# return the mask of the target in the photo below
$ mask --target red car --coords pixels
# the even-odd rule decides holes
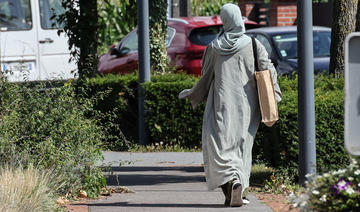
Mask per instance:
[[[166,42],[168,55],[171,59],[172,63],[176,65],[176,70],[184,70],[187,74],[201,75],[201,61],[206,45],[210,43],[216,36],[222,27],[222,23],[219,16],[213,16],[211,17],[185,17],[168,19],[168,28],[166,38]],[[131,73],[138,68],[138,41],[137,30],[133,30],[118,44],[111,47],[108,52],[100,57],[98,72],[102,74],[114,73],[125,74]],[[244,19],[246,29],[259,28],[258,23]]]

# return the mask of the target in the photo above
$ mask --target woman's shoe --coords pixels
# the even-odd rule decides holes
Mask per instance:
[[[250,200],[245,197],[243,197],[242,201],[243,199],[243,205],[245,205],[250,204]]]
[[[250,201],[247,197],[247,196],[249,192],[249,188],[248,188],[244,189],[244,190],[242,194],[243,200],[243,205],[251,204],[250,203]]]
[[[235,180],[232,182],[231,193],[230,206],[233,207],[239,207],[243,205],[242,190],[242,185],[241,185],[239,180]]]

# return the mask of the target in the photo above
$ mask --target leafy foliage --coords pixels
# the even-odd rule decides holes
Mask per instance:
[[[344,93],[343,91],[344,81],[343,77],[335,78],[320,75],[315,78],[315,102],[316,142],[317,164],[319,173],[346,166],[349,161],[349,157],[345,151],[343,143],[344,121]],[[282,146],[281,161],[283,161],[282,167],[294,167],[292,172],[297,171],[298,152],[297,121],[297,90],[296,93],[292,91],[287,96],[290,98],[285,97],[285,101],[280,104],[279,109],[281,115],[279,124],[280,140]],[[292,165],[291,166],[283,160],[291,161]],[[287,88],[281,84],[279,85],[285,88]],[[329,159],[328,155],[331,155],[331,159]],[[297,77],[295,80],[297,84]]]
[[[64,14],[56,14],[57,16],[52,17],[59,23],[63,26],[63,29],[59,30],[57,34],[64,33],[67,35],[68,39],[69,49],[71,53],[71,60],[75,61],[78,67],[78,75],[80,79],[87,76],[92,76],[96,73],[97,67],[97,47],[98,43],[97,34],[98,23],[97,0],[62,0],[62,5],[65,10]]]
[[[137,5],[136,0],[126,0],[122,1],[114,0],[98,0],[99,22],[98,34],[99,42],[99,53],[103,53],[107,51],[110,45],[115,44],[128,34],[130,31],[134,29],[137,24]]]
[[[94,109],[102,114],[100,117],[99,121],[108,136],[106,140],[103,143],[103,149],[115,150],[120,151],[128,150],[130,146],[130,142],[138,139],[138,115],[137,92],[137,76],[133,74],[123,75],[125,76],[111,75],[99,76],[95,78],[90,78],[86,80],[85,85],[86,89],[85,90],[87,96],[91,98],[101,93],[105,94],[94,104]]]
[[[99,38],[99,52],[103,53],[106,52],[109,46],[118,42],[137,26],[137,0],[131,0],[120,1],[112,0],[102,0],[98,2],[99,17],[100,15],[99,23],[100,27],[98,28]],[[150,49],[150,60],[153,72],[165,73],[165,72],[170,61],[168,59],[165,41],[167,30],[167,0],[150,0],[149,5]]]
[[[303,211],[351,211],[360,211],[360,170],[358,161],[353,159],[350,165],[343,169],[333,169],[333,171],[316,176],[310,176],[311,180],[307,183],[305,192],[296,195],[292,195],[291,199],[295,206],[299,207]]]
[[[85,84],[87,88],[86,91],[88,97],[96,96],[100,93],[105,92],[102,98],[98,100],[94,106],[95,109],[103,114],[113,114],[109,116],[107,115],[101,117],[112,117],[111,120],[106,118],[99,120],[105,128],[109,127],[108,135],[111,135],[112,138],[106,140],[103,144],[105,149],[116,150],[128,150],[131,146],[131,142],[133,143],[137,141],[138,137],[138,105],[137,98],[138,76],[134,74],[124,75],[125,76],[115,75],[106,75],[88,79]],[[191,86],[196,80],[196,78],[182,74],[166,74],[162,75],[156,75],[152,76],[152,83],[162,83],[166,82],[175,84],[178,82],[186,81],[187,86]],[[195,140],[193,145],[197,145]],[[182,104],[186,105],[183,101]],[[149,110],[148,113],[152,113]]]
[[[100,126],[93,120],[85,117],[93,108],[91,100],[78,98],[75,94],[74,89],[70,84],[56,89],[48,89],[40,84],[33,87],[22,84],[11,84],[4,80],[0,80],[0,100],[1,104],[0,113],[0,160],[1,164],[10,164],[15,167],[20,165],[26,167],[32,164],[41,170],[51,169],[54,174],[62,177],[65,181],[59,192],[63,194],[70,191],[74,194],[80,189],[87,189],[88,196],[93,197],[99,195],[99,190],[106,185],[101,170],[95,167],[95,163],[102,159],[102,155],[100,151],[101,142],[105,137]]]
[[[150,38],[150,60],[152,68],[154,72],[164,73],[169,63],[165,41],[166,36],[167,32],[167,14],[168,0],[149,0],[149,12],[150,18],[149,16]]]
[[[152,70],[155,73],[165,73],[167,69],[168,65],[170,65],[170,59],[167,54],[166,44],[165,42],[166,30],[164,34],[164,32],[160,24],[155,24],[150,32],[150,56],[151,60]]]
[[[157,24],[159,24],[163,32],[166,32],[167,28],[167,15],[168,1],[166,0],[150,0],[149,3],[149,13],[150,17],[149,18],[149,22],[150,28],[152,28]],[[163,35],[165,39],[165,34],[163,34]]]
[[[147,122],[151,136],[159,141],[162,141],[167,144],[179,144],[182,146],[187,146],[191,147],[196,146],[200,146],[202,119],[205,104],[203,104],[195,110],[191,109],[191,104],[187,101],[178,100],[178,94],[182,89],[192,87],[193,83],[189,80],[182,82],[169,82],[165,81],[163,82],[149,83],[145,85],[147,100],[146,105],[147,111]]]
[[[218,15],[220,14],[220,10],[223,5],[227,3],[232,3],[237,4],[238,2],[239,1],[229,0],[208,0],[202,1],[204,0],[191,0],[192,10],[192,14],[195,16],[209,16]]]

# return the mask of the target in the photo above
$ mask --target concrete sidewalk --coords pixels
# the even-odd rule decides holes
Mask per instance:
[[[120,166],[112,166],[113,170],[107,181],[109,186],[126,186],[135,191],[135,193],[119,194],[115,194],[105,199],[89,202],[89,211],[93,212],[132,211],[217,211],[237,211],[260,212],[272,211],[270,208],[263,204],[251,194],[247,195],[251,203],[239,208],[231,208],[223,206],[224,198],[220,188],[213,191],[208,191],[205,182],[205,178],[202,165],[202,153],[138,153],[104,152],[105,159],[105,163],[118,164],[125,161],[131,162]]]

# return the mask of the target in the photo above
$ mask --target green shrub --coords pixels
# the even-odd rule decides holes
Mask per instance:
[[[129,32],[135,28],[137,21],[137,7],[136,0],[127,0],[123,1],[111,0],[99,0],[98,3],[99,25],[98,31],[99,43],[99,53],[103,53],[107,52],[110,45],[118,43],[122,38],[126,36]]]
[[[346,166],[349,162],[349,158],[344,148],[343,139],[343,133],[344,127],[343,119],[344,107],[343,78],[336,78],[318,75],[315,79],[315,108],[317,165],[318,171],[322,172]],[[269,162],[273,165],[287,170],[288,174],[292,175],[296,175],[298,171],[298,155],[299,151],[298,136],[298,128],[297,79],[280,78],[279,83],[283,93],[283,99],[279,104],[279,109],[280,119],[273,128],[267,128],[262,125],[257,136],[254,151],[254,157],[261,156],[262,160]],[[268,149],[272,150],[268,153],[266,153]]]
[[[192,10],[192,15],[197,16],[209,16],[218,15],[220,14],[220,10],[223,5],[227,3],[232,3],[237,4],[238,2],[239,1],[229,0],[191,0]]]
[[[202,119],[205,104],[201,104],[196,110],[193,110],[189,101],[179,100],[178,97],[179,92],[185,88],[190,88],[194,83],[190,80],[186,81],[180,82],[159,82],[149,83],[145,85],[146,95],[147,100],[146,103],[147,114],[146,118],[151,137],[156,141],[162,141],[166,144],[179,144],[187,147],[200,146]]]
[[[119,75],[106,75],[88,79],[86,83],[87,91],[87,95],[90,97],[102,92],[106,93],[95,105],[95,109],[103,114],[102,119],[100,120],[108,135],[110,135],[103,143],[103,147],[104,149],[120,151],[128,150],[132,143],[136,143],[138,139],[138,105],[137,98],[138,76],[134,74],[121,76]],[[175,84],[179,82],[187,82],[186,86],[190,86],[195,82],[197,78],[182,74],[166,74],[162,75],[156,75],[152,76],[151,81],[153,83],[171,83]],[[156,138],[157,134],[151,130],[151,125],[149,131],[152,137]],[[188,142],[189,143],[193,142],[194,144],[198,145],[198,136],[196,139]],[[182,101],[178,101],[184,106],[186,105],[191,112],[190,106]],[[202,116],[199,115],[193,118],[197,120]],[[154,114],[152,110],[148,110],[148,114]],[[154,96],[150,91],[148,96]],[[171,136],[175,135],[170,132]],[[147,103],[152,104],[148,100]],[[154,138],[154,142],[158,141]]]
[[[87,187],[89,196],[95,196],[99,194],[101,187],[105,186],[105,182],[100,169],[95,167],[95,163],[102,159],[102,155],[100,150],[101,140],[105,138],[99,125],[93,120],[85,117],[93,107],[90,100],[82,99],[75,95],[74,89],[69,85],[55,89],[45,89],[41,84],[32,88],[25,85],[7,83],[5,80],[0,81],[1,86],[0,100],[1,104],[0,113],[0,160],[1,164],[10,164],[15,167],[21,165],[26,168],[29,164],[33,164],[41,170],[46,169],[50,169],[59,176],[63,176],[66,181],[59,192],[64,193],[71,191],[75,193],[86,185]]]
[[[99,122],[102,126],[104,131],[108,136],[103,142],[103,149],[121,151],[128,150],[131,141],[133,144],[138,138],[138,111],[137,94],[138,78],[135,74],[123,75],[125,76],[111,75],[99,76],[95,78],[90,78],[85,82],[86,94],[89,98],[103,93],[102,97],[95,102],[94,109],[102,114],[99,118]]]
[[[145,83],[146,95],[146,117],[149,133],[153,142],[161,142],[165,145],[179,145],[185,147],[201,146],[201,130],[204,105],[203,103],[195,110],[191,109],[191,104],[186,100],[178,100],[179,91],[193,86],[198,78],[182,74],[165,74],[153,76],[150,83]],[[296,176],[298,172],[298,129],[297,78],[285,78],[279,78],[279,83],[283,93],[283,99],[279,104],[280,119],[271,129],[261,124],[254,143],[253,153],[254,163],[264,162],[271,166],[280,168],[291,176]],[[315,92],[317,164],[318,170],[321,172],[344,166],[348,163],[349,159],[343,144],[343,104],[344,98],[343,89],[344,79],[318,75],[315,79]],[[104,99],[101,105],[108,106],[116,102],[119,106],[119,123],[137,123],[137,104],[136,97],[137,75],[123,76],[115,76],[105,76],[92,79],[91,84],[94,90],[101,90],[112,89],[111,94]],[[137,133],[137,125],[133,127],[131,132]],[[124,128],[120,127],[125,135],[129,132]],[[132,115],[125,118],[128,113]],[[134,137],[133,141],[138,140]]]

